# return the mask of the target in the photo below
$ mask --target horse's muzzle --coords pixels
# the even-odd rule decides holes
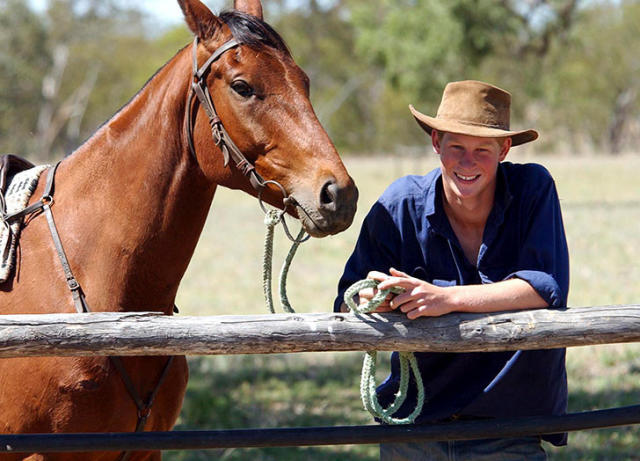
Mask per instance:
[[[306,200],[301,196],[294,195],[297,202],[297,213],[306,231],[313,237],[322,237],[339,233],[347,229],[352,223],[356,211],[358,195],[358,190],[351,178],[343,185],[339,184],[334,178],[330,178],[322,186],[318,196],[313,200]]]

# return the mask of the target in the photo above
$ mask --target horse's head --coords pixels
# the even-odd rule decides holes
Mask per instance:
[[[202,88],[208,89],[216,113],[232,141],[264,180],[277,182],[292,199],[287,210],[300,218],[306,230],[313,236],[319,237],[340,232],[350,226],[355,213],[358,193],[333,144],[319,122],[310,103],[308,77],[295,63],[282,39],[272,28],[262,21],[262,8],[259,0],[236,0],[233,11],[216,16],[198,0],[178,0],[190,28],[198,39],[195,43],[198,68],[204,65],[209,58],[232,39],[239,43],[220,54],[205,71]],[[195,155],[204,172],[219,184],[257,194],[238,167],[224,168],[221,152],[212,139],[209,118],[200,99],[193,107],[192,137]],[[268,183],[262,194],[264,200],[279,208],[283,207],[282,191],[272,183]]]

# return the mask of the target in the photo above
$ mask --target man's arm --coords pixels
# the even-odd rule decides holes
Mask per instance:
[[[490,284],[478,285],[467,285],[447,287],[439,287],[391,268],[390,277],[380,273],[371,273],[369,277],[381,281],[377,288],[383,290],[394,286],[404,288],[405,292],[394,297],[379,308],[376,312],[387,312],[393,310],[398,310],[406,314],[410,320],[422,316],[430,317],[439,316],[452,312],[492,312],[523,309],[548,307],[548,304],[528,282],[515,278]]]

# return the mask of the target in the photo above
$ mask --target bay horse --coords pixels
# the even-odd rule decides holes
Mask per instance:
[[[282,38],[263,21],[260,0],[235,0],[234,10],[216,16],[198,0],[178,0],[186,21],[196,40],[177,53],[133,98],[71,155],[64,158],[55,172],[55,194],[51,208],[68,261],[93,311],[158,311],[171,316],[178,287],[195,248],[218,185],[247,192],[299,218],[310,236],[320,237],[341,232],[353,222],[358,192],[335,148],[316,117],[310,103],[308,78],[293,60]],[[141,420],[129,386],[143,399],[155,392],[155,402],[143,425],[147,431],[170,431],[178,418],[188,380],[186,357],[174,357],[167,369],[168,357],[122,357],[118,361],[130,378],[127,384],[116,363],[107,357],[81,357],[12,358],[0,360],[0,433],[133,432]],[[0,314],[74,312],[74,305],[46,220],[38,214],[25,221],[20,238],[20,250],[14,277],[0,286]],[[116,460],[125,457],[121,452],[1,455],[2,460]],[[193,98],[195,80],[206,97],[208,93],[217,113],[211,115],[199,96]],[[160,460],[161,452],[127,452],[129,460]],[[47,171],[42,175],[31,202],[43,196]],[[227,141],[212,140],[212,126],[219,131],[226,128]],[[247,158],[245,162],[237,161],[233,146]],[[265,178],[261,187],[253,188],[256,179]],[[236,161],[225,166],[229,152]],[[224,245],[243,244],[230,238]]]

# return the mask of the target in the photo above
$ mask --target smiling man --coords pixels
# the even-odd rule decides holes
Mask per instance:
[[[385,300],[377,312],[398,311],[413,319],[422,316],[438,316],[453,312],[490,312],[507,310],[566,306],[569,282],[569,260],[560,207],[554,182],[547,170],[537,164],[516,164],[504,161],[511,148],[538,139],[535,130],[512,131],[509,126],[511,94],[499,88],[479,81],[464,81],[447,84],[436,117],[429,117],[409,106],[417,122],[430,135],[434,150],[440,157],[441,167],[423,176],[408,176],[395,181],[374,205],[365,219],[354,251],[347,263],[339,285],[335,309],[344,310],[343,293],[353,283],[366,277],[380,281],[378,288],[403,287],[405,292]],[[562,414],[567,410],[567,390],[564,349],[489,353],[416,353],[427,400],[416,423],[421,424],[449,420]],[[546,459],[542,438],[556,445],[566,445],[565,433],[550,436],[451,442],[383,444],[380,451],[382,460],[529,460]],[[400,380],[398,357],[393,353],[391,375],[376,391],[383,407],[393,401]],[[415,381],[411,383],[408,399],[393,416],[400,419],[411,413],[416,403]],[[375,294],[373,289],[359,292],[360,303],[366,303]]]

